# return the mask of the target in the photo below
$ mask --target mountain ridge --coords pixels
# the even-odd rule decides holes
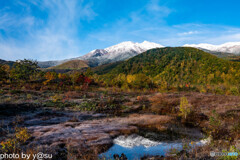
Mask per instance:
[[[1,59],[0,60],[0,64],[3,65],[9,65],[11,68],[13,66],[15,62],[13,61],[9,61]]]
[[[153,42],[145,41],[141,43],[129,41],[127,41],[108,47],[104,49],[97,49],[93,50],[86,54],[82,56],[74,58],[57,61],[49,61],[39,62],[39,66],[43,68],[46,68],[54,66],[59,65],[68,61],[75,60],[86,60],[89,62],[89,66],[92,67],[100,66],[100,65],[117,62],[118,61],[123,61],[140,54],[150,49],[155,48],[163,48],[164,46]],[[199,44],[200,45],[192,44],[188,44],[182,46],[184,47],[192,47],[200,49],[222,58],[225,57],[233,56],[239,53],[240,55],[240,42],[230,42],[220,45],[213,45],[205,43]]]

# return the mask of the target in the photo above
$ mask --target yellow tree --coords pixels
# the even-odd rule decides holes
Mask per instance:
[[[127,81],[130,85],[131,84],[136,80],[136,76],[134,75],[127,75]]]
[[[191,112],[191,107],[189,103],[188,102],[187,98],[185,97],[181,97],[180,102],[180,113],[181,111],[180,115],[186,119],[188,114]]]

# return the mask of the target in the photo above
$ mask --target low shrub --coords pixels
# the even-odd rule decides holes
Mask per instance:
[[[96,111],[97,110],[96,103],[92,102],[84,102],[79,105],[76,105],[75,108],[79,109],[77,110],[86,111]]]
[[[233,95],[239,95],[239,91],[237,87],[231,87],[230,89],[230,93]]]
[[[32,95],[31,94],[27,94],[26,98],[27,96],[27,99],[32,99]]]

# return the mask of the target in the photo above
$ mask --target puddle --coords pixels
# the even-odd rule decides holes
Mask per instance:
[[[183,143],[180,141],[166,141],[164,142],[154,141],[136,134],[131,134],[133,135],[125,136],[120,136],[115,139],[114,140],[114,144],[107,152],[100,154],[101,159],[102,158],[113,158],[113,155],[116,154],[121,155],[123,152],[129,160],[135,159],[139,159],[144,156],[147,155],[155,156],[156,155],[161,156],[165,156],[165,154],[173,148],[181,151]],[[200,140],[196,142],[195,141],[194,146],[198,146],[203,145],[207,143],[207,140]],[[192,146],[191,144],[188,145]]]

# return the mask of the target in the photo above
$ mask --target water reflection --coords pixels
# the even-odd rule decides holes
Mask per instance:
[[[101,154],[100,157],[111,158],[113,158],[113,155],[116,154],[120,155],[124,153],[128,159],[132,160],[133,159],[139,159],[144,156],[147,155],[156,156],[154,155],[162,156],[166,156],[164,155],[172,149],[182,150],[183,144],[181,141],[175,141],[163,142],[153,141],[149,139],[143,137],[136,134],[133,134],[129,136],[121,136],[117,137],[114,141],[114,145],[106,152]],[[189,147],[190,146],[196,145],[195,146],[203,145],[208,141],[206,140],[202,140],[193,143],[189,143]]]

